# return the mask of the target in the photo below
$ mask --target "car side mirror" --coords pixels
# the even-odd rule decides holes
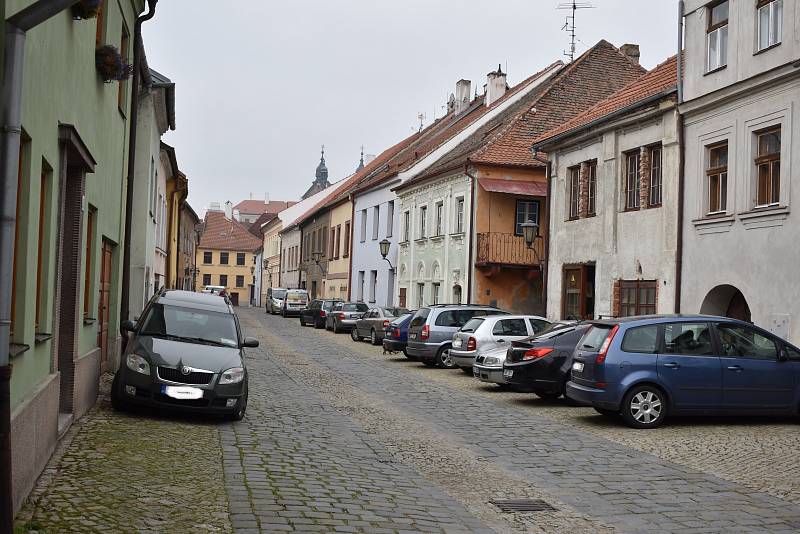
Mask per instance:
[[[123,332],[134,332],[136,328],[136,324],[134,321],[126,320],[126,321],[121,322],[120,327]]]
[[[783,362],[788,361],[789,359],[788,353],[785,348],[781,348],[778,352],[777,359],[778,361]]]
[[[256,339],[251,337],[246,337],[243,341],[241,345],[242,348],[255,348],[259,346],[259,340]]]

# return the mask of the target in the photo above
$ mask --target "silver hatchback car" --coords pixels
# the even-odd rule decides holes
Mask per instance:
[[[493,349],[500,347],[507,349],[511,342],[535,335],[551,324],[544,317],[529,315],[494,315],[496,316],[475,317],[470,320],[457,332],[453,335],[450,356],[454,364],[465,372],[470,373],[477,357],[481,356]]]

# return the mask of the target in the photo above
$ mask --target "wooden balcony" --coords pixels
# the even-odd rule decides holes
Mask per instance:
[[[539,270],[539,259],[544,259],[544,244],[542,239],[536,239],[532,248],[527,247],[523,237],[508,233],[500,233],[490,232],[477,234],[477,253],[475,266],[479,268],[486,268],[501,267]]]

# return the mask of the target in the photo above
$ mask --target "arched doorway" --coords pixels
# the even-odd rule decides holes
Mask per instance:
[[[700,312],[706,314],[723,316],[741,320],[751,323],[751,314],[749,306],[742,292],[734,286],[725,284],[717,286],[710,291],[705,298],[702,304]]]

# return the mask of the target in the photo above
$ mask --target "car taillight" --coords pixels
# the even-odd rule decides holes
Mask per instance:
[[[425,340],[429,339],[430,333],[430,329],[428,325],[424,325],[420,334],[420,339]]]
[[[344,320],[345,318],[345,314],[343,313],[339,313],[338,318],[339,316],[339,320]]]
[[[475,351],[477,348],[477,342],[476,338],[472,337],[469,337],[466,348],[467,351]]]
[[[619,328],[616,324],[610,331],[603,343],[597,356],[595,362],[597,364],[603,364],[606,358],[608,349],[613,339]]]
[[[320,317],[323,318],[327,317],[326,316],[326,313],[323,309],[320,313]]]
[[[384,329],[388,328],[390,323],[389,320],[384,320],[383,323],[383,327]]]
[[[523,354],[522,361],[530,360],[534,360],[542,358],[553,352],[554,348],[533,348],[528,350]]]
[[[394,328],[391,333],[391,336],[394,337],[399,338],[400,336],[400,329],[398,328]]]

